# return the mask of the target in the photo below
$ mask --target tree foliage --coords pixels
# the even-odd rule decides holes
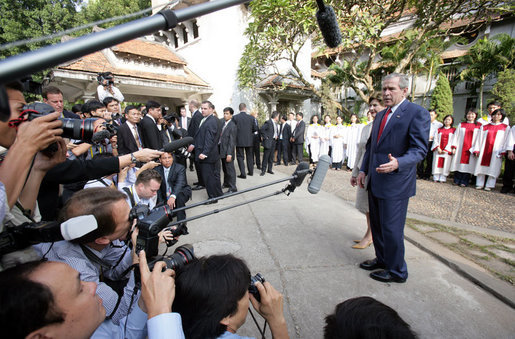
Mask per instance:
[[[151,0],[90,0],[87,5],[83,9],[81,14],[85,22],[94,22],[131,13],[137,12],[151,6]],[[102,26],[105,28],[110,27],[129,20],[123,20],[121,21],[113,21]],[[134,18],[130,19],[134,21]]]
[[[510,121],[515,121],[515,69],[507,69],[498,73],[497,82],[493,87],[492,94],[500,101],[503,108],[508,116]]]
[[[432,95],[430,108],[435,110],[437,113],[439,118],[442,119],[447,115],[453,115],[453,97],[449,82],[446,76],[442,73],[440,73],[434,90]]]

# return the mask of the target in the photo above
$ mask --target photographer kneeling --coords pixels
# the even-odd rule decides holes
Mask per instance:
[[[75,193],[63,208],[61,222],[73,217],[90,214],[95,216],[98,225],[97,229],[75,240],[40,244],[33,246],[41,256],[52,261],[65,262],[78,271],[82,280],[98,283],[97,294],[102,300],[108,316],[117,324],[125,316],[130,312],[131,300],[138,300],[133,295],[135,282],[133,272],[127,273],[132,264],[137,262],[135,253],[128,248],[122,241],[126,240],[133,224],[129,217],[130,208],[123,193],[111,188],[92,188]],[[127,285],[123,286],[128,277]]]
[[[176,279],[176,296],[172,308],[182,316],[184,333],[188,339],[197,339],[216,338],[231,339],[244,338],[234,333],[245,323],[249,306],[249,298],[253,306],[268,322],[274,339],[289,338],[287,327],[283,312],[283,296],[268,282],[256,282],[255,284],[260,296],[260,302],[248,292],[251,281],[250,271],[244,261],[229,254],[200,258],[178,269]]]
[[[99,297],[95,294],[97,283],[82,281],[78,272],[65,263],[35,261],[22,264],[0,273],[0,326],[8,338],[95,338],[145,338],[148,333],[148,338],[184,338],[180,315],[170,312],[174,296],[174,286],[173,271],[169,269],[163,272],[164,262],[157,263],[151,273],[149,270],[143,250],[139,256],[142,288],[142,297],[138,302],[138,306],[116,326],[110,321],[105,319],[106,312]]]

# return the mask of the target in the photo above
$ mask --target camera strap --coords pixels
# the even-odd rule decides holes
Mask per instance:
[[[134,207],[136,204],[133,193],[129,187],[122,187],[123,191],[127,194],[130,199],[131,205],[131,207]]]

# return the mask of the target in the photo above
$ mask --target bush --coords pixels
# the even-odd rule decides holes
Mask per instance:
[[[453,102],[452,91],[448,80],[446,76],[442,73],[440,73],[434,90],[432,96],[430,108],[435,110],[438,115],[438,120],[442,120],[444,116],[453,114]]]

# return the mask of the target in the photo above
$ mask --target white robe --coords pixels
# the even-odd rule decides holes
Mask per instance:
[[[354,168],[356,162],[357,146],[360,139],[361,131],[364,125],[360,124],[352,124],[347,127],[347,136],[346,140],[347,152],[347,165],[350,169]]]
[[[515,151],[514,149],[515,147],[515,125],[513,126],[512,126],[508,134],[508,135],[505,146],[504,147],[505,152],[510,151]]]
[[[332,146],[331,142],[331,138],[332,130],[335,126],[329,123],[324,126],[320,126],[321,133],[320,144],[320,155],[328,155],[329,153],[329,147]]]
[[[477,123],[470,123],[462,122],[456,129],[452,147],[452,148],[456,150],[451,162],[451,172],[457,171],[463,173],[473,174],[476,164],[477,158],[472,154],[475,143],[480,133],[481,124]]]
[[[333,127],[331,135],[332,153],[332,163],[339,163],[345,161],[345,148],[344,141],[346,130],[345,126],[340,124]]]
[[[455,128],[447,128],[441,127],[437,132],[433,141],[433,148],[432,150],[434,153],[433,157],[432,172],[433,175],[438,175],[443,174],[444,176],[448,176],[450,171],[451,160],[452,154],[452,148],[454,136]],[[441,155],[436,148],[440,147],[444,151]],[[447,136],[447,142],[444,141]]]
[[[508,131],[509,127],[501,122],[497,124],[490,124],[482,126],[480,134],[476,141],[474,148],[474,154],[479,154],[474,173],[475,176],[482,175],[486,175],[497,178],[500,174],[506,142],[506,140],[509,134]],[[487,135],[489,135],[496,132],[494,140],[490,140]]]
[[[320,138],[323,132],[322,127],[318,124],[310,124],[308,127],[306,137],[305,145],[308,152],[309,150],[308,145],[311,150],[311,160],[314,162],[318,162],[320,153]]]

